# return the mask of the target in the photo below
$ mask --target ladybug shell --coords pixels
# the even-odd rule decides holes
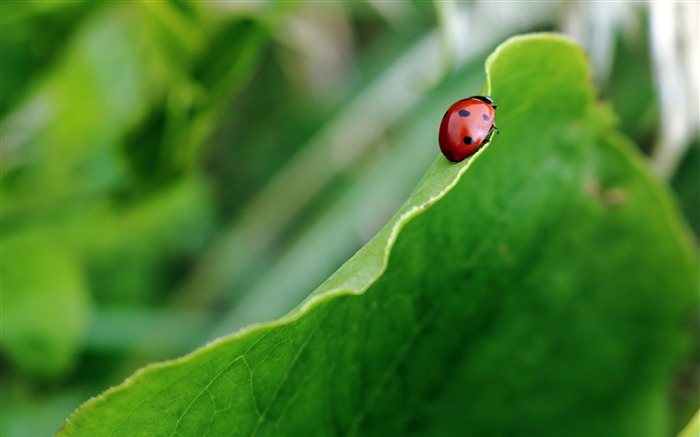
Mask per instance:
[[[439,143],[441,151],[447,159],[453,162],[459,162],[476,152],[484,142],[493,127],[494,119],[494,107],[486,101],[473,97],[455,102],[447,111],[443,117],[439,130]]]

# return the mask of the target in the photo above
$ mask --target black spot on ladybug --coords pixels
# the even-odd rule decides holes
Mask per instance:
[[[482,116],[484,120],[488,121],[489,120],[489,116],[487,114],[483,114]]]
[[[459,116],[464,117],[466,117],[470,115],[470,112],[466,110],[463,109],[458,112]]]
[[[467,136],[463,138],[463,142],[468,145],[470,145],[474,142],[472,138],[468,136]]]

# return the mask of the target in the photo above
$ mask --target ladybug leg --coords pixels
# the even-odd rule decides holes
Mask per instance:
[[[498,134],[499,132],[498,128],[494,125],[492,125],[486,138],[484,141],[484,145],[485,144],[491,140],[494,135],[494,134]]]
[[[499,132],[498,128],[494,125],[493,124],[490,130],[486,137],[483,141],[480,147],[480,148],[484,146],[490,142],[495,133],[499,133]]]

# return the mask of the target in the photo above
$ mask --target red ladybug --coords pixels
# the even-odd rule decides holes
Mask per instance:
[[[487,96],[474,96],[456,102],[449,108],[443,117],[439,131],[439,143],[441,151],[447,159],[453,162],[459,162],[476,152],[482,146],[489,142],[492,131],[499,132],[494,123],[495,110],[497,106],[493,104],[493,100]]]

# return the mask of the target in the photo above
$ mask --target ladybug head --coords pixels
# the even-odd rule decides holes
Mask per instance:
[[[494,108],[495,109],[497,109],[497,105],[493,105],[493,99],[489,96],[473,96],[472,98],[480,100],[488,104]]]

